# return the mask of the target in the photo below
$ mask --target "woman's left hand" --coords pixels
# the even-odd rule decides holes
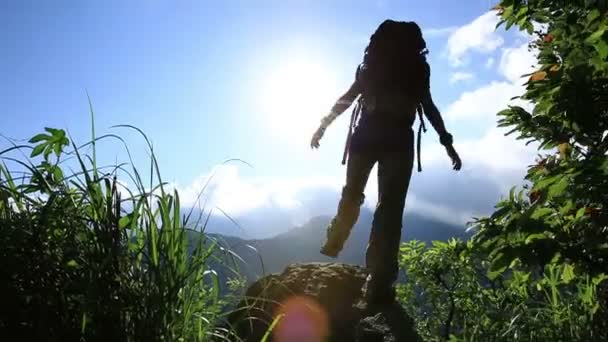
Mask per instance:
[[[311,148],[319,148],[320,144],[320,141],[323,136],[325,130],[321,125],[313,135],[311,142]]]
[[[462,162],[457,152],[454,148],[453,145],[449,145],[445,147],[448,154],[452,161],[453,169],[457,171],[461,169],[462,167]]]

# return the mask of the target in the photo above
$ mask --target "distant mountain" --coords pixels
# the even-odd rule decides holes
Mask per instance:
[[[334,261],[351,264],[363,265],[366,245],[368,241],[373,214],[368,210],[363,210],[360,219],[353,229],[343,251],[337,259],[332,259],[319,253],[319,249],[325,238],[325,230],[331,219],[325,216],[312,218],[307,224],[287,231],[272,238],[265,239],[247,240],[229,236],[213,235],[223,246],[232,251],[242,259],[236,263],[241,273],[246,275],[250,281],[256,279],[265,274],[281,272],[287,265],[297,262],[325,262]],[[404,227],[402,233],[402,241],[417,240],[428,242],[439,240],[445,241],[453,237],[467,238],[468,234],[464,231],[464,227],[451,225],[432,219],[414,214],[407,214],[404,219]]]

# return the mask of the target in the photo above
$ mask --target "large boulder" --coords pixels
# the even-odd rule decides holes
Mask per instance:
[[[359,266],[335,263],[307,263],[290,265],[280,274],[270,275],[262,278],[249,287],[243,300],[236,311],[229,316],[228,321],[236,335],[234,340],[259,341],[268,333],[269,341],[420,341],[413,327],[413,322],[397,303],[373,310],[367,308],[362,298],[362,288],[367,275],[363,268]]]

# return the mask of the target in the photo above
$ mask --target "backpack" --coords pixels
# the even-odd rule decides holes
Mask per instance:
[[[377,99],[382,98],[387,92],[408,94],[407,97],[414,97],[416,103],[415,108],[420,120],[417,141],[417,152],[418,172],[422,171],[420,155],[422,131],[427,132],[423,117],[423,109],[420,103],[429,72],[425,56],[427,52],[420,28],[415,22],[398,22],[391,20],[385,20],[371,37],[369,45],[365,50],[363,63],[357,69],[356,78],[362,85],[362,93],[359,97],[352,111],[343,157],[342,164],[345,165],[354,128],[363,108],[375,107]]]

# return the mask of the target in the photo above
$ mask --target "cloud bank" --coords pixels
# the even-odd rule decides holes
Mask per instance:
[[[493,51],[504,44],[504,39],[495,29],[499,20],[495,12],[491,11],[484,14],[467,24],[460,27],[453,32],[448,39],[447,48],[450,63],[454,66],[459,66],[466,63],[466,54],[471,51],[482,53],[488,53]]]

